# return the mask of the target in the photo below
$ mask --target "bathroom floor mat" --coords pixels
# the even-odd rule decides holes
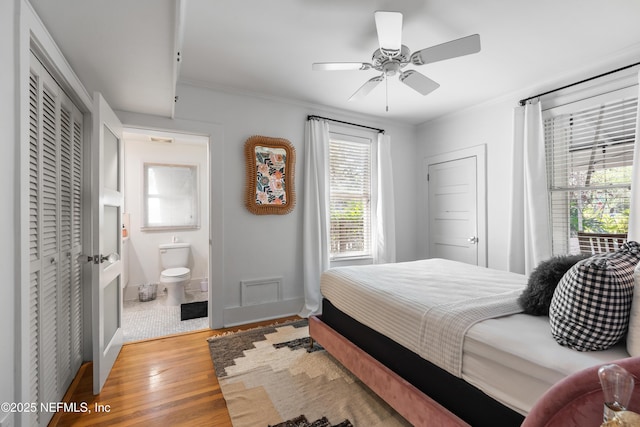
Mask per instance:
[[[208,313],[208,301],[200,301],[196,302],[185,303],[181,304],[181,316],[180,314],[181,321],[203,317],[207,317]]]

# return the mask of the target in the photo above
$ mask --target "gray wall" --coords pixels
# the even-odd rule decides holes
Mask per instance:
[[[382,128],[391,136],[396,215],[397,257],[399,261],[417,260],[417,197],[415,127],[362,116],[355,116],[339,111],[332,111],[313,106],[280,100],[219,91],[183,84],[178,87],[179,101],[176,106],[176,121],[194,124],[194,133],[197,127],[211,125],[221,130],[217,135],[211,136],[213,153],[211,191],[212,203],[222,206],[214,221],[221,221],[223,232],[213,239],[212,265],[222,265],[224,269],[220,284],[223,288],[224,307],[227,311],[241,306],[240,281],[279,277],[283,277],[283,299],[294,300],[303,298],[302,269],[302,197],[304,150],[304,127],[307,115],[315,114]],[[246,139],[254,134],[288,139],[296,149],[296,206],[290,214],[259,216],[249,213],[244,206],[244,193],[245,177],[243,148]],[[171,130],[174,121],[118,112],[125,125],[134,126],[153,126]],[[269,316],[268,312],[251,311],[234,314],[233,322],[255,320],[256,316]]]
[[[218,92],[188,85],[181,85],[178,90],[179,101],[176,107],[176,117],[197,121],[209,121],[221,124],[224,129],[224,139],[220,162],[212,167],[224,167],[224,182],[211,185],[224,185],[224,239],[222,243],[225,253],[225,307],[232,307],[240,304],[239,281],[278,276],[284,276],[284,297],[302,297],[302,197],[304,146],[304,125],[308,114],[316,113],[343,120],[352,119],[338,112],[320,112],[307,106],[275,100]],[[288,215],[254,216],[245,209],[243,200],[245,179],[243,147],[246,139],[254,134],[288,139],[296,148],[296,180],[297,200],[295,209]],[[397,250],[399,260],[411,260],[416,258],[416,239],[413,231],[415,223],[415,148],[413,127],[389,124],[360,118],[353,118],[354,122],[370,125],[383,126],[392,139],[392,154],[395,178]]]
[[[533,95],[551,90],[637,62],[638,46],[632,50],[616,53],[587,69],[576,70],[553,81],[541,82],[531,82],[533,86],[500,96],[479,105],[471,106],[453,114],[441,117],[418,126],[417,131],[417,157],[422,161],[417,171],[423,177],[425,158],[483,144],[486,145],[487,178],[487,247],[488,267],[503,270],[507,269],[508,250],[507,246],[508,236],[512,164],[512,146],[514,137],[513,114],[519,100]],[[427,256],[427,229],[428,219],[426,203],[417,203],[418,228],[420,237],[417,243],[417,257],[422,258]],[[420,180],[419,194],[426,196],[426,181]]]
[[[429,157],[483,144],[486,146],[487,180],[487,267],[506,270],[507,232],[509,221],[509,200],[511,167],[512,115],[515,102],[510,98],[508,101],[503,101],[476,107],[426,123],[419,127],[417,139],[418,156],[423,162],[420,167],[420,173],[424,172],[424,159]],[[427,225],[428,218],[426,202],[418,205],[418,211],[420,236],[426,236],[418,242],[418,253],[420,257],[427,257]],[[421,183],[420,193],[426,196],[427,189],[425,180]]]

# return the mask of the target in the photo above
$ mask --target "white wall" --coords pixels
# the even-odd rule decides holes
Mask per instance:
[[[531,86],[510,94],[502,95],[492,100],[422,124],[417,128],[417,143],[420,187],[418,192],[426,198],[426,181],[423,174],[424,161],[428,157],[486,143],[487,151],[487,235],[488,267],[507,270],[507,251],[512,161],[513,123],[513,112],[520,99],[553,90],[637,62],[640,47],[635,45],[628,50],[617,52],[586,69],[567,70],[567,74],[559,76],[554,81],[532,81]],[[418,203],[418,227],[420,236],[417,242],[417,252],[419,257],[426,257],[428,252],[427,243],[427,215],[426,202]]]
[[[418,159],[420,163],[421,177],[424,167],[424,160],[428,157],[482,144],[486,144],[487,180],[487,257],[488,267],[507,270],[507,230],[509,222],[509,201],[508,196],[510,188],[512,129],[512,113],[517,101],[510,99],[481,105],[421,125],[418,130]],[[418,252],[421,257],[427,257],[427,212],[425,203],[421,203],[418,207],[420,238],[418,242]],[[421,180],[420,194],[426,199],[426,181]]]
[[[307,114],[316,114],[382,128],[391,136],[393,165],[395,179],[397,252],[399,261],[416,259],[416,207],[415,130],[414,126],[386,123],[364,117],[351,117],[341,113],[278,100],[221,92],[184,84],[178,87],[179,102],[176,106],[176,118],[198,122],[210,122],[218,124],[224,129],[224,141],[214,156],[213,168],[223,168],[223,182],[212,182],[212,186],[223,186],[223,198],[213,202],[223,204],[224,240],[213,244],[224,246],[224,306],[228,308],[241,306],[240,281],[276,277],[283,277],[283,299],[303,299],[302,272],[302,188],[304,145],[304,126]],[[296,149],[296,185],[297,201],[295,209],[288,215],[256,216],[245,210],[243,197],[245,181],[243,149],[246,139],[253,135],[261,135],[288,139]]]
[[[161,269],[158,246],[163,243],[171,243],[173,235],[181,242],[191,243],[191,281],[199,288],[200,281],[207,276],[209,227],[208,215],[209,197],[209,182],[207,170],[207,160],[208,148],[206,144],[199,145],[186,143],[174,144],[148,142],[125,138],[124,152],[125,162],[125,210],[129,215],[129,257],[128,261],[129,275],[129,289],[125,291],[125,296],[137,298],[137,286],[145,283],[158,282]],[[143,166],[145,162],[157,163],[197,165],[199,173],[199,188],[200,198],[199,203],[200,229],[190,230],[141,231],[143,212],[143,195],[144,191]],[[135,292],[126,292],[132,288]]]
[[[17,42],[15,38],[16,26],[16,1],[1,1],[0,6],[0,50],[5,58],[0,64],[0,138],[2,145],[0,160],[0,196],[2,200],[7,201],[12,208],[3,209],[0,215],[0,233],[3,237],[3,243],[0,247],[0,269],[3,273],[3,280],[1,285],[0,312],[0,342],[5,343],[0,351],[0,402],[13,402],[17,401],[16,387],[17,361],[15,352],[19,345],[15,335],[16,278],[17,260],[15,256],[17,246],[16,231],[19,227],[17,219],[18,205],[16,170],[18,155],[16,142],[19,141],[16,110],[17,100],[15,68],[17,63],[10,59],[15,58]],[[0,422],[11,415],[0,412]]]

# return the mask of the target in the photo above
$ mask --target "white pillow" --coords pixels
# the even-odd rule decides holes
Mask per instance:
[[[633,357],[640,356],[640,262],[634,270],[634,289],[627,336],[627,340],[626,344],[628,353]]]

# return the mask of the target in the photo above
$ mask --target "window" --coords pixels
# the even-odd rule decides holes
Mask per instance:
[[[330,255],[332,259],[372,257],[371,243],[372,227],[372,182],[371,178],[372,164],[372,137],[368,138],[351,135],[339,134],[331,132],[329,153],[330,175]]]
[[[636,87],[616,91],[544,111],[544,126],[552,233],[552,248],[554,254],[580,253],[578,233],[597,233],[626,235],[628,228],[630,190],[634,148],[637,102]]]
[[[195,228],[199,227],[198,208],[198,166],[144,163],[144,220],[143,229]]]

